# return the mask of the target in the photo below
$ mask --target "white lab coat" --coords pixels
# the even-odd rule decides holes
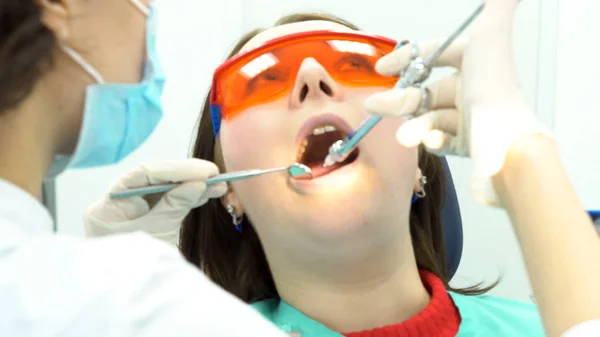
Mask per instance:
[[[562,335],[562,337],[596,337],[600,336],[600,319],[595,319],[597,320],[593,320],[586,322],[582,323],[572,328]]]
[[[45,208],[29,194],[0,178],[0,336],[13,337],[48,336],[75,337],[113,336],[174,337],[184,336],[203,337],[233,336],[281,337],[285,335],[249,307],[212,283],[190,264],[171,246],[140,233],[96,239],[84,239],[55,235],[51,232],[52,220]]]

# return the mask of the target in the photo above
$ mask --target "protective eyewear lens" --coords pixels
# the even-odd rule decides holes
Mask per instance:
[[[386,38],[355,33],[321,31],[301,33],[287,36],[271,41],[256,49],[232,58],[216,70],[213,82],[211,101],[213,111],[218,110],[221,119],[230,120],[246,109],[280,99],[290,93],[296,83],[296,76],[304,60],[311,58],[317,61],[338,84],[353,87],[377,87],[392,88],[399,78],[382,76],[375,71],[375,65],[378,59],[394,49],[396,42]]]

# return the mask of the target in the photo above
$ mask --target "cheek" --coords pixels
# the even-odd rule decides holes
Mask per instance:
[[[383,118],[363,141],[365,147],[374,160],[394,169],[404,171],[409,171],[417,167],[418,156],[418,152],[416,148],[409,149],[400,145],[396,139],[396,133],[398,129],[404,122],[402,118]],[[361,106],[366,99],[371,95],[378,92],[389,90],[388,88],[366,88],[362,89],[353,89],[351,96],[354,105]],[[363,118],[367,116],[366,110],[364,114]]]
[[[377,125],[362,141],[361,147],[366,153],[366,162],[375,167],[385,181],[384,184],[394,189],[401,189],[408,184],[411,188],[414,185],[415,173],[418,163],[418,148],[407,148],[400,145],[396,139],[396,132],[400,126],[404,121],[400,118],[384,118]],[[364,88],[360,89],[352,88],[347,90],[352,93],[349,96],[349,100],[355,107],[361,107],[365,100],[371,95],[378,92],[389,90],[389,88],[381,88]],[[360,116],[360,121],[367,116],[367,112],[363,110],[364,114]]]
[[[220,133],[220,139],[223,151],[224,160],[228,171],[247,169],[266,168],[281,165],[281,160],[286,149],[290,132],[285,126],[286,124],[281,110],[262,106],[260,110],[249,110],[240,114],[234,119],[230,121],[223,121]]]
[[[235,119],[228,122],[223,121],[220,133],[220,139],[225,167],[229,172],[234,171],[252,169],[263,169],[288,165],[293,152],[291,132],[285,126],[292,123],[286,122],[281,109],[273,110],[247,111],[239,115]],[[290,204],[288,195],[281,192],[286,190],[287,178],[283,173],[268,175],[232,182],[231,185],[243,207],[246,214],[252,221],[259,224],[267,221],[273,215],[264,211],[279,208],[283,205]]]
[[[411,186],[414,184],[415,174],[418,164],[418,148],[408,148],[399,144],[395,135],[398,128],[403,123],[402,119],[391,118],[387,119],[383,119],[377,126],[372,137],[370,137],[367,149],[369,158],[385,178],[390,185],[399,188],[406,185]]]

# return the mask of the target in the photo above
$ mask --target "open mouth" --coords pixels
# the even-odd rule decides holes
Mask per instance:
[[[296,162],[308,166],[312,171],[314,178],[321,177],[352,163],[358,158],[359,152],[357,147],[343,162],[337,163],[328,167],[323,167],[324,161],[329,152],[329,147],[337,141],[344,138],[348,133],[331,124],[323,124],[312,129],[304,138],[301,142],[297,153]],[[299,178],[302,179],[311,179],[309,178]]]

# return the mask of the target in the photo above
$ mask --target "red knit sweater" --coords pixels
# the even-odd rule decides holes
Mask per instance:
[[[425,309],[413,317],[403,322],[366,331],[349,333],[345,334],[346,337],[453,337],[457,335],[461,320],[460,315],[445,287],[442,281],[432,273],[425,271],[420,271],[420,275],[424,285],[430,294],[431,298],[430,302]]]

